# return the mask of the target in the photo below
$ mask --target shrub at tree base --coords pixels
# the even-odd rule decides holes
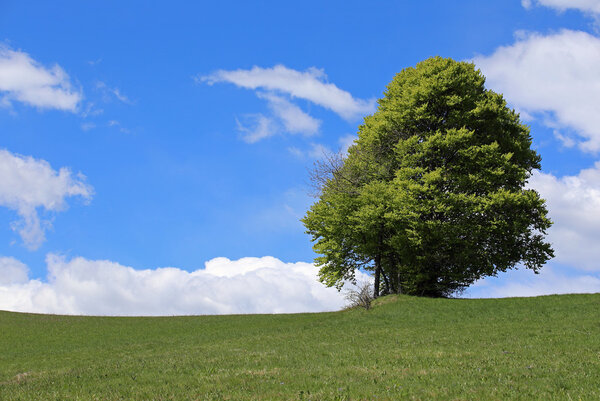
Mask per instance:
[[[357,268],[374,272],[374,296],[392,292],[435,297],[451,295],[464,289],[478,279],[514,268],[519,264],[536,272],[553,256],[553,249],[545,240],[546,231],[552,224],[548,217],[545,202],[535,190],[525,188],[533,169],[540,169],[540,156],[532,149],[529,128],[520,122],[519,115],[509,108],[501,95],[485,88],[485,78],[473,64],[436,57],[422,62],[397,74],[378,103],[378,110],[360,125],[357,139],[346,157],[332,156],[316,165],[313,179],[318,188],[318,199],[302,220],[313,239],[322,283],[340,288],[345,280],[353,280]]]
[[[370,282],[364,282],[359,284],[354,288],[349,289],[346,291],[345,298],[348,302],[347,308],[352,308],[361,307],[367,310],[371,309],[371,305],[374,298],[372,286]]]

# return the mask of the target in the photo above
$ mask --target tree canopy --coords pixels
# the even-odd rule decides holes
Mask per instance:
[[[553,256],[553,249],[545,240],[546,231],[552,224],[548,217],[545,202],[535,190],[525,187],[533,169],[539,169],[541,158],[532,148],[529,128],[520,122],[519,115],[508,107],[502,95],[485,88],[485,78],[473,64],[435,56],[395,75],[379,102],[377,112],[365,118],[358,132],[358,138],[345,157],[331,157],[317,164],[314,177],[318,188],[318,198],[302,220],[314,243],[314,249],[319,255],[315,261],[320,268],[320,280],[327,285],[340,287],[345,280],[353,280],[357,269],[374,271],[376,294],[395,292],[427,296],[448,296],[467,287],[478,279],[511,269],[521,265],[536,272]]]

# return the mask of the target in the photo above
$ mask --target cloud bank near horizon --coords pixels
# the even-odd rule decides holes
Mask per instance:
[[[70,259],[54,254],[48,254],[46,260],[48,275],[47,282],[28,278],[26,265],[13,258],[0,258],[0,309],[23,312],[81,315],[155,316],[170,315],[277,313],[318,312],[339,310],[345,306],[344,294],[317,281],[318,268],[308,262],[286,263],[272,257],[255,258],[251,257],[234,260],[221,257],[205,262],[205,268],[190,272],[172,267],[138,270],[108,260],[90,260],[80,257]],[[356,275],[359,281],[370,280],[367,275],[360,273]]]
[[[493,298],[516,297],[525,297],[560,294],[589,293],[600,293],[600,277],[590,272],[583,274],[567,274],[564,268],[551,264],[543,267],[540,273],[536,275],[531,271],[524,269],[511,270],[496,277],[487,277],[475,283],[466,291],[465,296],[472,298]]]
[[[70,259],[54,254],[48,254],[46,260],[48,271],[47,282],[28,278],[28,266],[13,258],[0,256],[0,310],[36,313],[77,315],[128,316],[160,316],[319,312],[341,310],[346,304],[344,293],[325,286],[317,281],[318,268],[308,262],[286,263],[272,257],[230,259],[219,257],[206,262],[204,268],[189,272],[175,267],[138,270],[107,260],[91,260],[80,257]],[[522,269],[505,273],[502,280],[492,277],[481,280],[468,289],[465,296],[478,298],[528,296],[570,293],[600,292],[600,277],[590,272],[583,275],[567,275],[555,266],[546,266],[539,275]],[[371,281],[371,277],[359,272],[357,278],[359,282]]]

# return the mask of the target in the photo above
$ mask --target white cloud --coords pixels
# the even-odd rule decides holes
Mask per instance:
[[[275,95],[272,93],[259,93],[257,97],[267,100],[269,107],[275,116],[281,121],[286,132],[293,133],[299,133],[308,136],[316,134],[319,130],[321,121],[312,117],[300,109],[297,105],[293,104],[283,97]]]
[[[325,145],[318,143],[310,143],[309,149],[303,150],[296,147],[288,147],[288,151],[294,156],[299,159],[309,158],[312,159],[317,159],[321,160],[334,153],[340,153],[345,156],[347,154],[349,147],[353,145],[358,136],[350,134],[338,138],[338,142],[339,146],[335,152]]]
[[[554,130],[554,136],[561,142],[563,146],[567,148],[571,148],[575,146],[576,142],[574,138],[570,136],[564,135],[559,131],[558,130]]]
[[[326,146],[322,144],[316,143],[311,143],[311,146],[308,152],[308,156],[314,159],[323,159],[328,155],[332,154],[333,152]]]
[[[345,119],[352,120],[371,113],[375,111],[375,100],[369,100],[355,99],[349,92],[339,89],[336,85],[327,82],[327,78],[322,69],[310,68],[305,71],[298,71],[279,64],[271,68],[262,68],[256,66],[249,70],[219,70],[210,75],[196,77],[197,82],[205,82],[211,85],[218,82],[227,82],[232,83],[239,87],[256,90],[284,93],[296,98],[303,99],[333,111]]]
[[[303,150],[299,148],[295,147],[288,147],[288,151],[295,157],[299,159],[311,159],[322,160],[328,155],[333,153],[330,148],[325,145],[318,143],[309,143],[309,147]]]
[[[262,114],[249,114],[245,115],[242,122],[236,118],[237,129],[242,133],[242,139],[248,143],[254,143],[272,136],[283,131],[295,134],[299,133],[306,136],[310,136],[317,133],[321,122],[302,111],[299,107],[291,103],[286,98],[269,93],[257,93],[258,97],[266,100],[273,116],[269,117]]]
[[[295,157],[299,159],[305,158],[304,157],[304,152],[298,148],[294,146],[290,147],[288,147],[287,150]]]
[[[132,102],[126,95],[122,94],[118,88],[114,88],[113,90],[112,88],[112,92],[115,97],[122,102],[129,104],[132,104]]]
[[[96,128],[96,124],[92,122],[85,122],[81,124],[81,129],[84,131],[88,131],[93,129]]]
[[[274,135],[276,132],[276,124],[274,120],[261,114],[247,114],[244,119],[244,123],[240,122],[240,120],[236,119],[236,124],[238,129],[242,134],[242,139],[248,143],[255,143],[261,140]]]
[[[600,277],[592,274],[578,275],[569,275],[559,272],[562,270],[551,266],[546,266],[542,269],[540,274],[535,274],[531,271],[526,269],[513,270],[502,274],[498,277],[491,277],[480,280],[470,287],[464,295],[468,297],[483,298],[512,297],[533,296],[557,294],[580,293],[595,293],[600,292]]]
[[[87,102],[87,103],[84,108],[80,113],[81,117],[85,118],[90,117],[95,117],[100,115],[104,113],[104,111],[105,110],[96,108],[94,103],[92,102]]]
[[[102,62],[104,60],[101,58],[99,58],[95,60],[91,60],[87,62],[90,66],[94,67]]]
[[[28,267],[24,264],[16,259],[11,257],[0,257],[0,286],[5,286],[15,284],[25,284],[28,280]]]
[[[0,44],[0,94],[4,94],[1,100],[6,104],[16,101],[43,109],[57,109],[75,112],[82,97],[80,92],[73,90],[68,76],[60,66],[56,65],[50,68],[46,68],[31,58],[28,54],[10,49]]]
[[[354,145],[355,140],[359,138],[358,137],[357,135],[350,134],[342,137],[340,137],[338,141],[341,147],[340,151],[345,155],[348,153],[348,149],[353,145]]]
[[[21,219],[12,224],[13,229],[18,232],[28,249],[37,249],[45,239],[45,229],[50,226],[50,222],[41,220],[38,214],[38,208],[42,208],[47,211],[59,211],[66,208],[66,197],[80,196],[87,200],[91,198],[93,189],[85,183],[85,177],[78,175],[74,176],[69,169],[64,167],[57,171],[52,168],[48,162],[30,157],[13,154],[9,151],[0,149],[0,206],[15,210]]]
[[[579,137],[579,145],[583,150],[595,152],[600,150],[600,68],[600,39],[585,32],[563,30],[558,33],[545,36],[535,33],[524,36],[512,45],[498,48],[492,55],[475,57],[474,61],[487,78],[487,87],[503,93],[508,101],[520,111],[533,116],[542,115],[544,124],[559,129],[574,130]]]
[[[555,222],[549,231],[548,237],[556,251],[556,261],[570,266],[577,269],[600,272],[600,247],[597,242],[600,237],[600,161],[592,168],[581,170],[578,175],[558,178],[552,175],[536,171],[531,178],[529,186],[536,189],[547,202],[550,218]]]
[[[48,282],[33,280],[0,284],[0,309],[26,312],[97,315],[174,315],[197,314],[271,313],[311,312],[337,310],[346,305],[342,294],[333,288],[327,288],[316,280],[318,267],[308,263],[285,263],[273,257],[245,258],[233,261],[226,258],[216,258],[206,262],[205,268],[190,272],[171,267],[148,270],[136,270],[110,261],[100,260],[88,260],[80,257],[67,260],[63,257],[49,254],[47,258]],[[368,278],[364,275],[359,274],[360,281]],[[0,273],[4,265],[0,261]]]
[[[522,6],[528,9],[535,5],[550,7],[562,12],[568,9],[575,9],[584,12],[589,13],[596,14],[600,13],[600,0],[522,0],[521,2]]]
[[[122,102],[126,104],[133,104],[133,102],[125,95],[121,92],[119,88],[112,88],[102,81],[98,81],[96,84],[96,89],[100,90],[103,96],[103,100],[106,102],[110,101],[111,97],[113,97]]]
[[[115,120],[109,120],[107,124],[108,127],[113,127],[118,128],[120,132],[127,134],[131,133],[131,130],[128,129],[122,126],[122,125],[119,121]]]

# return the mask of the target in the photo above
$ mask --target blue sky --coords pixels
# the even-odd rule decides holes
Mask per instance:
[[[546,198],[555,224],[549,236],[558,253],[539,276],[521,270],[476,283],[467,296],[507,296],[600,291],[600,251],[595,249],[600,233],[600,120],[600,36],[600,1],[588,0],[386,2],[214,2],[54,2],[0,1],[0,236],[0,309],[61,313],[152,314],[313,311],[334,309],[344,304],[342,295],[317,283],[310,240],[298,220],[314,200],[308,195],[308,169],[324,150],[344,149],[395,73],[435,55],[474,61],[488,78],[487,87],[502,93],[531,128],[535,147],[542,156],[542,168],[529,183]]]

